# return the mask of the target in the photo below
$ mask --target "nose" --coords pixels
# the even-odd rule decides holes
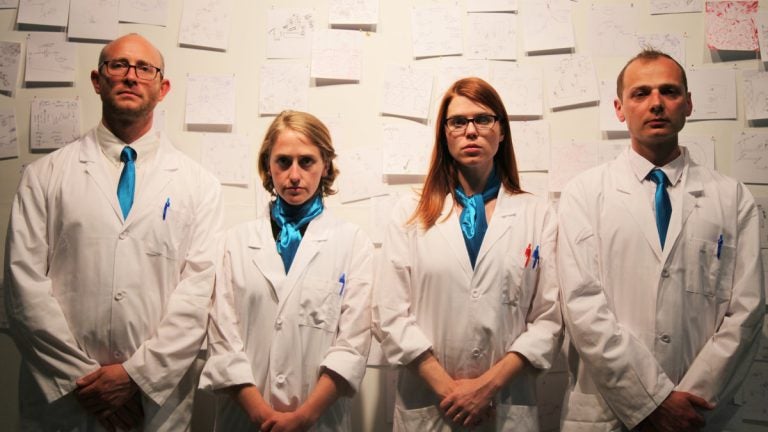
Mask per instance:
[[[477,136],[478,133],[477,128],[474,122],[474,120],[470,121],[469,121],[466,127],[465,131],[465,135],[470,136]]]
[[[294,162],[290,167],[288,172],[289,176],[289,180],[290,180],[292,184],[298,184],[300,180],[300,169],[298,163],[299,162]]]
[[[662,101],[662,99],[656,90],[651,94],[650,99],[651,106],[650,108],[651,112],[655,115],[659,115],[664,111],[664,107]]]
[[[129,65],[126,73],[123,79],[129,81],[137,81],[138,79],[137,73],[136,66]],[[131,76],[131,73],[133,73],[133,76]]]

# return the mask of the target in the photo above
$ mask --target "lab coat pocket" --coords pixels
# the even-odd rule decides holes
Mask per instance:
[[[519,308],[525,310],[529,308],[538,278],[539,267],[533,268],[530,264],[524,268],[522,265],[513,265],[508,268],[503,285],[501,303],[512,308]]]
[[[186,212],[168,207],[163,214],[146,222],[150,225],[147,233],[144,239],[144,243],[147,254],[151,256],[163,256],[172,259],[178,258],[184,248],[183,245],[191,236],[190,230],[191,218]]]
[[[536,406],[515,405],[503,404],[496,405],[496,431],[529,431],[534,432],[539,430],[537,408]]]
[[[719,247],[717,241],[710,241],[693,238],[689,238],[686,250],[686,266],[685,270],[687,279],[686,288],[688,292],[700,294],[725,300],[730,299],[735,262],[735,248],[724,244]]]
[[[427,407],[414,409],[405,409],[399,406],[395,407],[394,417],[393,421],[394,425],[393,431],[427,431],[431,432],[440,431],[444,431],[448,432],[452,429],[443,421],[443,417],[438,407],[431,405]]]
[[[340,313],[341,301],[341,297],[340,292],[343,285],[339,282],[315,278],[305,278],[301,285],[300,306],[300,319],[299,321],[301,325],[319,328],[329,332],[336,332]]]
[[[620,424],[603,398],[598,395],[589,394],[572,391],[566,398],[567,403],[562,415],[562,430],[591,432],[620,430]]]

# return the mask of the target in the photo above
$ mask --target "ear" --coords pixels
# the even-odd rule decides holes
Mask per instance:
[[[160,93],[158,100],[158,102],[162,101],[166,95],[167,95],[171,88],[171,84],[169,80],[164,78],[163,78],[160,85],[161,86]]]
[[[625,122],[626,119],[622,109],[623,107],[622,101],[618,98],[614,98],[614,107],[616,116],[620,122]]]
[[[690,92],[687,92],[686,97],[686,109],[685,113],[686,117],[690,116],[692,113],[692,107],[693,109],[691,94]]]
[[[101,92],[101,83],[100,81],[101,77],[98,71],[96,70],[92,70],[90,76],[90,77],[95,93],[100,94]]]

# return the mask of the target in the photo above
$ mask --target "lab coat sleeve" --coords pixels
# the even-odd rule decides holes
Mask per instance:
[[[738,201],[737,212],[737,242],[735,246],[735,258],[732,291],[727,311],[721,324],[696,357],[678,386],[679,390],[686,391],[701,397],[714,404],[726,403],[732,398],[747,374],[758,347],[757,340],[761,334],[762,322],[764,318],[764,283],[759,241],[759,226],[758,211],[753,198],[744,185],[738,183],[737,190]]]
[[[417,234],[415,225],[404,226],[410,214],[402,201],[393,212],[393,216],[385,229],[384,241],[382,245],[382,255],[373,295],[373,326],[375,334],[380,343],[385,357],[390,365],[407,365],[433,345],[419,326],[411,309],[411,281],[412,261],[408,244],[408,236]]]
[[[516,352],[524,356],[535,368],[545,370],[551,367],[555,357],[559,350],[562,342],[562,319],[559,301],[559,292],[557,280],[556,254],[557,238],[557,215],[549,208],[545,213],[541,234],[540,246],[541,256],[540,261],[539,276],[527,318],[527,328],[511,345],[508,350]]]
[[[127,372],[147,396],[160,406],[168,398],[199,353],[206,332],[214,280],[216,256],[216,238],[221,232],[222,218],[220,185],[213,177],[196,166],[197,171],[190,174],[189,192],[197,197],[195,213],[190,232],[189,246],[180,269],[180,280],[170,297],[166,306],[166,312],[154,335],[143,343],[139,348],[123,365]]]
[[[239,321],[235,305],[234,290],[232,286],[231,263],[228,247],[222,261],[217,267],[213,306],[210,317],[208,329],[208,357],[202,372],[199,385],[203,389],[215,391],[242,384],[255,384],[251,364],[244,350],[244,344],[240,332]]]
[[[597,212],[599,196],[595,196],[595,191],[600,190],[598,180],[587,176],[585,180],[575,180],[562,192],[559,205],[558,265],[562,304],[563,317],[572,342],[601,395],[621,422],[630,429],[634,428],[660,404],[673,389],[674,385],[648,349],[618,322],[605,294],[600,277],[600,262],[596,229],[593,222],[598,216],[589,212]],[[605,265],[621,265],[617,263],[605,263]]]
[[[371,289],[373,281],[373,246],[370,240],[356,227],[351,249],[351,264],[347,272],[348,278],[345,285],[342,305],[337,334],[334,342],[326,354],[321,366],[334,371],[346,380],[355,392],[359,390],[365,371],[371,340]]]
[[[5,252],[5,272],[7,276],[5,295],[6,310],[9,323],[9,331],[22,355],[32,370],[46,399],[51,402],[67,394],[76,388],[75,380],[101,367],[94,359],[89,358],[79,346],[70,330],[64,314],[53,293],[52,281],[48,276],[49,246],[47,185],[51,182],[53,162],[48,159],[29,166],[24,172],[20,185],[12,205]]]

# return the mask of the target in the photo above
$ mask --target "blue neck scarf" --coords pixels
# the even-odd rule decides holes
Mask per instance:
[[[295,206],[288,204],[279,196],[276,199],[271,208],[271,217],[280,228],[280,232],[276,243],[278,252],[281,256],[286,274],[287,274],[291,266],[301,241],[302,237],[300,229],[309,223],[323,212],[323,204],[321,194],[318,193],[315,197],[301,205]]]
[[[476,261],[487,227],[486,215],[484,205],[488,201],[496,197],[500,189],[501,183],[494,167],[487,181],[484,191],[480,194],[475,194],[468,197],[460,185],[455,190],[456,198],[463,208],[460,217],[460,224],[466,246],[473,269],[474,269]]]

